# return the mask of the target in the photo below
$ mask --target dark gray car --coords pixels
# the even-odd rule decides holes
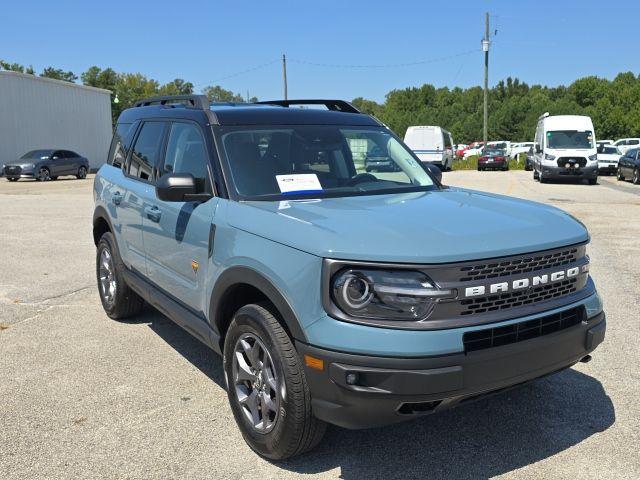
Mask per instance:
[[[18,160],[4,164],[4,174],[9,181],[16,181],[21,178],[34,178],[40,181],[56,180],[59,176],[72,175],[80,179],[86,178],[89,168],[88,160],[76,153],[69,150],[42,149],[30,151],[23,156]]]

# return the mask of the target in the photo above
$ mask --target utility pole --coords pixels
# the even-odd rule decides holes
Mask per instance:
[[[483,140],[486,144],[488,140],[488,76],[490,35],[489,18],[489,14],[487,11],[485,19],[485,36],[482,41],[482,45],[485,57],[484,62],[484,98],[483,121]]]
[[[283,75],[284,91],[284,100],[288,100],[288,91],[287,80],[286,61],[286,57],[284,53],[282,56]]]

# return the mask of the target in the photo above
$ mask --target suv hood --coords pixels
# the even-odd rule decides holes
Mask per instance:
[[[568,214],[556,208],[515,198],[456,188],[416,193],[273,202],[229,202],[229,223],[237,228],[321,257],[352,260],[409,263],[440,263],[472,260],[533,252],[588,241],[589,235],[584,226]]]

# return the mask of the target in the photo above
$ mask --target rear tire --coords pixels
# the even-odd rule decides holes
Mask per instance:
[[[108,316],[115,320],[124,319],[140,313],[144,305],[144,300],[126,284],[123,274],[125,267],[117,251],[115,240],[111,232],[106,232],[101,238],[97,246],[96,263],[96,272],[99,295],[104,309]]]
[[[597,183],[597,178],[592,178],[588,179],[589,186],[590,185],[596,185]]]
[[[274,308],[268,303],[246,305],[236,312],[227,332],[224,348],[224,369],[229,401],[237,424],[247,444],[258,454],[273,460],[281,460],[300,454],[313,448],[321,441],[326,429],[326,423],[314,417],[311,408],[311,397],[302,363],[287,333],[271,312]],[[269,412],[263,417],[262,411]]]

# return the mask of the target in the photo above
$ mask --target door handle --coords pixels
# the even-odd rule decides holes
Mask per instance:
[[[162,212],[161,211],[157,206],[151,206],[149,207],[145,207],[144,212],[148,219],[156,223],[160,222]]]
[[[112,194],[112,202],[116,205],[120,205],[121,202],[123,198],[123,195],[118,191],[117,191]]]

